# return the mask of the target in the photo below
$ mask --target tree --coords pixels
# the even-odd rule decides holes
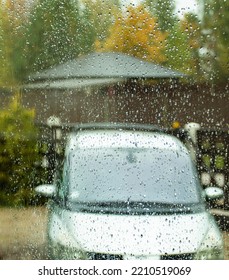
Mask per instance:
[[[161,32],[158,28],[157,24],[156,19],[152,17],[148,11],[141,5],[135,7],[130,6],[127,10],[125,14],[121,14],[117,16],[115,22],[111,27],[109,31],[109,35],[105,41],[97,41],[96,46],[97,50],[109,51],[113,51],[120,52],[132,55],[139,58],[160,63],[165,61],[165,57],[164,53],[166,33]]]
[[[8,1],[1,1],[0,4],[0,60],[1,64],[0,77],[0,86],[13,87],[18,85],[24,74],[25,58],[24,54],[25,46],[24,36],[25,32],[26,12],[26,5],[24,0],[12,1],[6,0]]]
[[[121,12],[121,7],[120,0],[112,0],[108,1],[98,0],[90,1],[92,0],[82,0],[84,7],[84,11],[87,15],[90,25],[93,30],[94,38],[96,40],[102,41],[105,40],[108,35],[109,29],[110,27],[114,22],[116,15]]]
[[[222,82],[228,81],[229,71],[229,50],[228,46],[229,30],[229,2],[222,0],[217,1],[209,0],[200,0],[203,5],[202,32],[203,36],[203,51],[204,49],[203,58],[203,66],[206,73],[207,78],[215,82]]]
[[[27,0],[7,0],[0,2],[0,61],[2,66],[0,72],[0,86],[5,86],[9,87],[21,85],[29,73],[43,69],[48,68],[53,65],[62,63],[74,58],[81,54],[88,53],[93,49],[95,37],[88,16],[87,11],[82,9],[77,0],[39,0],[29,4]]]
[[[29,20],[28,32],[27,33],[27,58],[29,70],[30,72],[48,68],[53,65],[62,63],[72,59],[81,54],[89,52],[92,48],[94,42],[87,19],[85,19],[81,10],[80,12],[78,1],[60,0],[45,0],[43,1],[38,1],[33,8]]]
[[[200,22],[196,14],[190,13],[186,13],[184,16],[181,20],[180,24],[182,33],[185,34],[186,38],[187,38],[186,47],[189,47],[188,48],[185,53],[189,53],[189,61],[188,63],[189,69],[188,73],[193,75],[197,79],[202,79],[203,75],[202,69],[201,66],[200,54],[200,50],[202,46],[202,42],[201,27]]]
[[[171,29],[173,29],[174,23],[177,19],[174,12],[175,8],[175,5],[173,0],[145,0],[144,3],[149,9],[150,12],[153,17],[157,18],[158,23],[159,27],[162,31],[167,32]]]
[[[5,80],[6,82],[6,73],[9,73],[9,66],[7,63],[6,54],[5,50],[6,52],[4,41],[4,27],[3,21],[4,13],[2,1],[0,1],[0,66],[1,64],[0,71],[0,87],[2,87],[6,85]]]
[[[192,56],[191,51],[189,47],[189,30],[185,30],[182,26],[180,19],[176,16],[175,11],[175,5],[174,1],[168,0],[145,0],[144,3],[148,10],[149,10],[152,17],[156,18],[159,27],[164,33],[165,31],[167,35],[165,39],[165,55],[166,59],[165,61],[165,65],[188,74],[191,74],[193,69],[192,64]]]
[[[177,22],[171,29],[169,34],[166,40],[166,50],[165,48],[166,61],[165,65],[174,69],[178,70],[187,74],[191,74],[191,52],[188,46],[188,34],[184,33],[179,22]]]

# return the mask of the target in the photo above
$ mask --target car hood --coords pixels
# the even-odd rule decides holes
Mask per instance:
[[[83,250],[89,252],[97,252],[107,254],[145,255],[178,254],[189,253],[196,252],[200,246],[211,225],[209,213],[205,212],[191,214],[161,215],[157,216],[147,215],[112,215],[85,213],[79,213],[68,211],[64,211],[62,218],[65,224],[65,228],[69,234],[70,238]]]

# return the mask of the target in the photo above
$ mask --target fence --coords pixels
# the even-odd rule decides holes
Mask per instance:
[[[190,144],[195,150],[197,167],[202,184],[205,189],[208,186],[216,186],[222,188],[224,191],[224,199],[213,206],[222,209],[229,210],[229,139],[229,131],[201,129],[197,131],[197,143],[195,146],[186,131],[182,129],[169,129],[164,131],[178,138],[190,148]],[[71,124],[66,126],[54,126],[50,129],[44,126],[46,136],[42,141],[47,141],[49,149],[47,150],[46,157],[49,163],[48,165],[50,169],[50,181],[52,179],[57,161],[61,158],[64,152],[64,147],[67,135],[72,128]]]
[[[197,131],[197,165],[199,173],[201,178],[202,184],[205,187],[209,185],[213,185],[222,188],[224,191],[224,200],[218,203],[216,207],[224,209],[229,211],[229,132],[220,130],[202,130]]]
[[[197,131],[197,145],[195,145],[197,169],[198,169],[202,184],[204,188],[210,185],[214,185],[224,189],[224,200],[213,206],[222,209],[229,210],[229,143],[229,135],[228,131],[214,130],[207,130],[201,129]],[[51,183],[53,180],[56,166],[63,156],[66,139],[67,136],[72,127],[71,125],[62,126],[54,126],[50,128],[46,125],[39,125],[40,133],[40,137],[37,141],[37,145],[40,156],[41,154],[42,161],[39,167],[46,171],[38,174],[46,174],[47,183]],[[189,143],[189,137],[186,131],[179,129],[174,130],[167,130],[166,132],[177,137],[186,144]],[[0,143],[3,143],[3,139],[1,139]],[[4,172],[4,170],[0,170],[0,171]]]

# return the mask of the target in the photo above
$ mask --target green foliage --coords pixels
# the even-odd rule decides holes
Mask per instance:
[[[17,86],[20,82],[25,76],[25,70],[24,72],[26,62],[25,57],[25,41],[26,15],[25,2],[24,0],[12,1],[7,0],[5,1],[0,1],[0,61],[1,65],[0,72],[0,86],[4,87],[8,87]]]
[[[38,152],[37,143],[37,131],[34,125],[34,111],[32,110],[24,109],[20,104],[20,100],[18,95],[16,95],[10,104],[8,108],[0,112],[0,129],[1,133],[0,138],[1,143],[0,148],[0,204],[25,205],[32,204],[35,197],[34,195],[33,188],[38,184],[42,174],[38,174],[39,171],[38,166],[41,161],[41,157]]]
[[[174,11],[175,9],[175,5],[174,0],[144,0],[145,4],[149,9],[153,17],[155,17],[158,19],[158,23],[161,30],[165,32],[167,32],[171,29],[173,29],[174,22],[177,20],[177,16],[176,18]]]
[[[229,71],[229,46],[228,48],[229,40],[229,2],[224,0],[212,1],[214,0],[198,0],[203,3],[204,10],[202,24],[202,28],[204,36],[203,44],[206,51],[203,57],[203,65],[206,72],[206,76],[207,78],[216,82],[228,81]]]
[[[67,61],[92,51],[98,47],[98,42],[102,46],[109,41],[111,46],[112,36],[111,31],[117,35],[113,40],[113,45],[121,39],[116,29],[118,19],[123,19],[123,23],[128,17],[129,9],[122,9],[120,0],[105,1],[101,0],[42,0],[32,1],[29,5],[27,0],[0,0],[0,87],[16,87],[22,83],[31,72],[38,71]],[[224,0],[198,0],[199,4],[203,9],[203,14],[197,16],[189,13],[179,19],[175,13],[175,1],[165,0],[145,0],[140,2],[150,16],[149,21],[153,19],[159,31],[166,35],[163,39],[158,37],[158,41],[162,40],[161,45],[155,45],[158,53],[162,52],[166,57],[158,62],[192,75],[200,80],[204,78],[208,81],[223,82],[228,81],[229,71],[229,50],[228,46],[229,34],[229,2]],[[140,45],[150,45],[151,41],[146,42],[143,35],[135,38]],[[124,26],[118,30],[125,30]],[[140,26],[135,27],[140,31]],[[135,9],[136,5],[131,7]]]
[[[27,35],[26,33],[27,41],[27,64],[30,70],[30,72],[48,68],[53,65],[62,63],[71,59],[75,58],[79,55],[91,51],[93,43],[93,39],[90,31],[89,24],[87,20],[87,15],[84,15],[79,9],[78,1],[60,0],[45,0],[43,1],[37,1],[29,17]]]
[[[0,74],[0,87],[16,87],[21,85],[29,73],[41,70],[77,57],[81,54],[89,53],[93,47],[95,38],[94,31],[91,24],[87,10],[79,8],[78,1],[70,0],[39,0],[30,5],[26,5],[24,0],[16,1],[0,1],[0,61],[1,65]]]
[[[191,61],[191,50],[189,47],[187,50],[188,38],[188,37],[186,33],[182,31],[181,26],[179,22],[177,22],[171,29],[166,40],[166,44],[165,53],[167,59],[166,64],[168,66],[172,68],[180,71],[187,74],[191,74],[191,70],[189,66]]]
[[[115,20],[117,16],[121,11],[121,7],[120,0],[111,0],[107,1],[99,0],[82,0],[82,2],[84,6],[84,12],[85,16],[87,13],[88,20],[90,23],[90,27],[94,36],[93,39],[96,40],[103,41],[108,37],[110,28],[114,23]]]
[[[186,13],[182,19],[180,20],[179,25],[176,29],[176,34],[174,37],[178,37],[178,41],[172,42],[174,46],[178,47],[178,53],[180,56],[180,61],[183,61],[180,70],[194,77],[196,81],[203,81],[203,70],[201,67],[201,61],[200,50],[202,46],[202,42],[201,25],[199,20],[196,14],[190,13]],[[177,54],[173,54],[172,59],[176,58]]]

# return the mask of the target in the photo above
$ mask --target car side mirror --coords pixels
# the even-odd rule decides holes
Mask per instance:
[[[222,189],[218,187],[215,187],[211,186],[213,187],[208,187],[204,190],[205,194],[205,196],[209,201],[222,199],[224,197],[224,193]]]
[[[40,185],[36,187],[35,188],[36,193],[46,197],[49,198],[53,198],[56,194],[56,186],[51,184],[43,184],[45,185]]]

